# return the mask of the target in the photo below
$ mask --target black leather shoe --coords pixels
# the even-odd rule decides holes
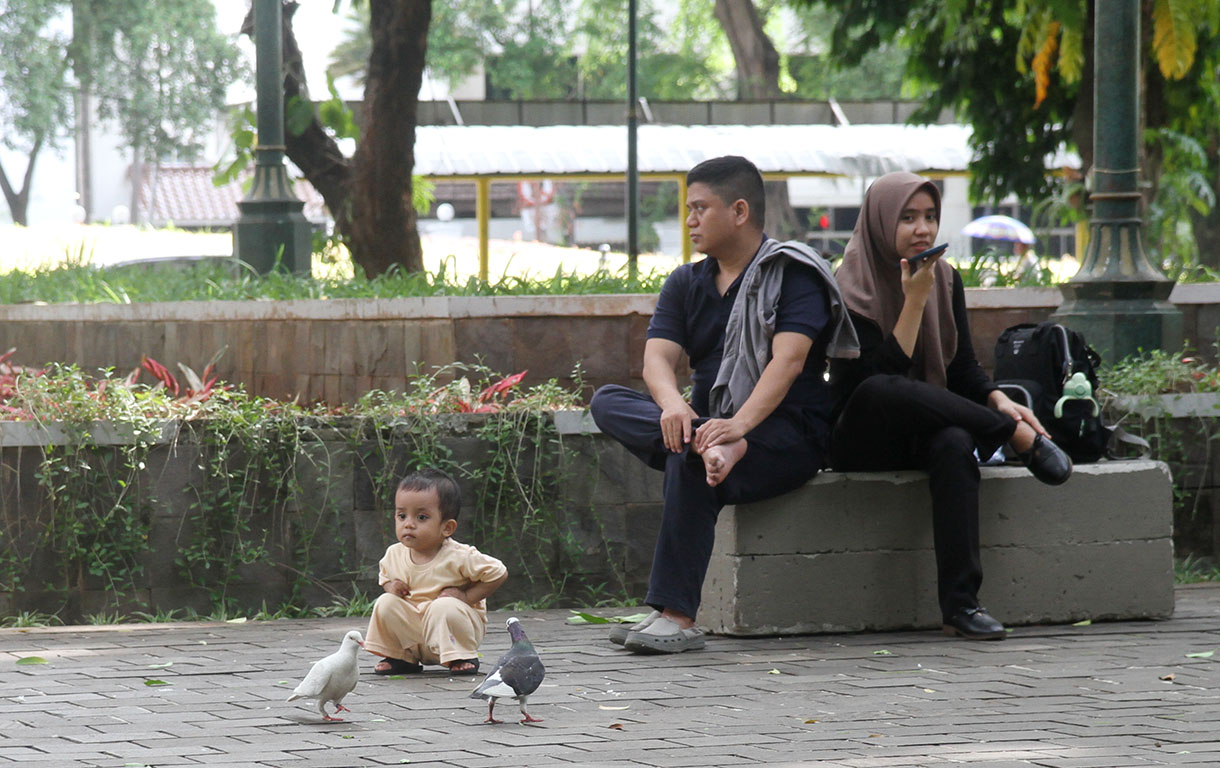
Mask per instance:
[[[1072,462],[1065,452],[1052,441],[1041,435],[1037,435],[1030,449],[1017,455],[1018,457],[1037,479],[1046,484],[1057,485],[1064,483],[1071,476],[1073,468]]]
[[[953,636],[959,636],[973,640],[1002,640],[1006,638],[1007,633],[1003,625],[991,616],[981,607],[959,610],[943,621],[943,630],[946,635]]]

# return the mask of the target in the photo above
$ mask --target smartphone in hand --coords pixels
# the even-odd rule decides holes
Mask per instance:
[[[947,249],[949,243],[944,243],[923,251],[907,259],[908,265],[913,273],[922,261],[929,257],[939,255]]]

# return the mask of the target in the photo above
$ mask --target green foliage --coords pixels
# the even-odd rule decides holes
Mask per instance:
[[[1199,266],[1199,252],[1191,215],[1206,217],[1216,205],[1216,196],[1208,176],[1209,170],[1206,150],[1198,141],[1184,134],[1167,129],[1149,131],[1149,143],[1157,142],[1162,160],[1161,173],[1156,196],[1147,210],[1147,242],[1155,262],[1161,264],[1171,278]]]
[[[900,99],[904,94],[904,74],[908,55],[906,49],[896,42],[881,42],[873,49],[865,52],[855,64],[846,67],[832,51],[832,32],[840,14],[823,2],[792,3],[788,10],[796,20],[795,29],[775,29],[775,24],[768,24],[768,30],[781,54],[781,88],[789,96],[805,99],[823,99],[834,98],[841,101],[853,101],[877,99]],[[780,18],[780,13],[768,13],[768,20]],[[907,96],[921,97],[926,94],[911,92]]]
[[[1076,89],[1056,79],[1049,84],[1045,100],[1035,108],[1035,75],[1020,64],[1017,54],[1023,31],[1014,21],[1012,0],[983,0],[973,3],[898,2],[827,0],[825,4],[842,12],[833,32],[833,53],[847,64],[857,64],[884,43],[898,40],[909,52],[905,74],[909,84],[926,92],[926,100],[911,122],[932,122],[947,108],[973,127],[970,143],[974,153],[970,166],[972,196],[978,200],[999,200],[1011,192],[1023,199],[1038,200],[1053,194],[1059,179],[1045,172],[1045,158],[1054,154],[1062,144],[1071,142],[1070,128]]]
[[[28,166],[33,167],[41,148],[58,146],[70,123],[70,92],[65,79],[67,68],[65,53],[68,41],[55,27],[52,3],[47,0],[7,0],[0,16],[0,128],[0,140],[6,148],[26,154]],[[12,184],[4,168],[0,169],[14,222],[25,223],[26,211],[9,193],[12,187],[17,192],[30,192],[28,184]]]
[[[98,101],[99,116],[115,119],[137,161],[192,160],[202,149],[215,113],[224,106],[227,87],[241,74],[233,41],[217,32],[215,8],[210,0],[160,0],[154,3],[131,3],[124,0],[109,0],[71,5],[74,13],[73,67],[79,79],[85,81]]]
[[[1214,364],[1195,357],[1188,348],[1174,352],[1155,350],[1127,358],[1099,370],[1102,400],[1109,422],[1149,442],[1151,458],[1168,463],[1173,479],[1174,538],[1176,554],[1186,558],[1177,570],[1178,582],[1201,579],[1187,575],[1198,569],[1193,556],[1212,551],[1212,518],[1206,485],[1211,475],[1219,432],[1216,428],[1217,414],[1173,416],[1159,396],[1196,392],[1220,392],[1220,372]]]
[[[960,261],[955,264],[965,287],[1051,286],[1056,283],[1055,276],[1047,257],[1039,257],[1037,264],[1026,265],[1020,258],[993,248],[987,248],[973,254],[968,261]]]
[[[8,149],[27,151],[40,139],[55,145],[70,122],[70,92],[65,81],[66,69],[65,51],[69,40],[53,24],[53,3],[48,0],[6,0],[4,11],[0,15],[0,96],[0,122],[5,128],[1,141]]]
[[[1193,555],[1186,556],[1174,559],[1174,566],[1175,584],[1185,584],[1220,581],[1220,568],[1210,558],[1203,558]]]
[[[1215,366],[1194,356],[1190,348],[1177,351],[1153,350],[1125,358],[1102,368],[1099,372],[1099,381],[1103,389],[1115,395],[1153,395],[1189,392],[1220,392],[1220,377]]]
[[[1083,216],[1086,197],[1062,194],[1064,186],[1080,184],[1078,178],[1046,172],[1044,160],[1062,147],[1092,155],[1091,79],[1094,60],[1092,23],[1099,5],[1089,0],[1002,0],[890,3],[879,0],[824,0],[826,5],[843,11],[834,27],[833,55],[848,64],[857,63],[884,43],[896,42],[910,52],[906,70],[907,84],[929,88],[927,102],[912,120],[929,120],[946,107],[972,126],[971,193],[979,201],[997,200],[1011,192],[1023,200],[1070,199]],[[1220,194],[1220,83],[1215,76],[1220,63],[1220,3],[1215,0],[1143,0],[1141,11],[1145,26],[1141,123],[1147,128],[1144,176],[1152,185],[1150,248],[1174,275],[1191,276],[1201,268],[1220,268],[1220,212],[1210,200]],[[1194,239],[1205,244],[1195,255]]]
[[[472,277],[463,281],[453,279],[444,262],[438,272],[409,273],[395,268],[369,280],[358,269],[355,278],[315,278],[275,271],[263,276],[226,258],[173,269],[149,269],[145,267],[97,267],[78,261],[26,271],[9,271],[0,282],[0,305],[39,301],[50,303],[129,303],[159,301],[355,298],[390,298],[408,296],[467,296],[656,293],[667,275],[655,272],[642,276],[633,284],[624,270],[613,272],[602,269],[586,275],[570,274],[559,270],[548,279],[505,274],[489,283]]]
[[[63,621],[58,616],[34,611],[21,611],[13,615],[0,617],[0,627],[9,628],[42,628],[62,625]],[[26,662],[30,664],[39,662]]]
[[[733,62],[727,39],[715,20],[709,3],[685,0],[678,5],[673,23],[667,28],[662,27],[657,6],[642,2],[637,12],[637,91],[640,96],[654,100],[722,99],[730,96],[733,73]],[[586,42],[579,63],[583,97],[589,99],[621,99],[627,96],[627,66],[628,32],[625,20],[625,3],[583,2],[579,12],[579,32]]]

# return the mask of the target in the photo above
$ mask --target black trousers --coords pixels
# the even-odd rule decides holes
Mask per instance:
[[[979,552],[979,467],[974,451],[986,459],[1013,436],[1017,423],[1004,414],[936,386],[895,375],[875,375],[865,380],[850,396],[831,434],[831,464],[838,471],[869,471],[917,469],[928,471],[933,513],[933,533],[938,575],[938,599],[944,618],[962,609],[976,607],[982,574]]]
[[[759,501],[796,489],[812,478],[825,463],[816,441],[796,413],[780,408],[745,436],[749,448],[722,483],[715,487],[708,486],[702,457],[688,448],[677,454],[665,449],[659,421],[662,409],[647,395],[618,385],[608,385],[596,390],[589,409],[600,430],[618,441],[649,466],[664,472],[664,505],[652,566],[646,603],[659,611],[669,608],[692,618],[697,615],[703,583],[712,552],[717,517],[723,505]]]

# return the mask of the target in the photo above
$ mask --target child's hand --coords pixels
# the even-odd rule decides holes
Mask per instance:
[[[397,579],[391,579],[383,585],[385,592],[396,595],[405,599],[410,595],[410,589],[406,583]]]
[[[460,588],[454,587],[446,587],[439,593],[438,597],[453,597],[465,603],[468,603],[466,592]]]

